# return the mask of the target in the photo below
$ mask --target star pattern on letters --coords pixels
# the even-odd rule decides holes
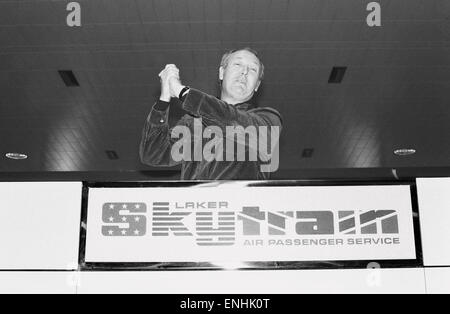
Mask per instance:
[[[108,210],[106,216],[103,215],[106,229],[104,234],[107,236],[120,236],[124,237],[145,235],[145,230],[139,230],[139,228],[133,227],[132,228],[132,224],[141,222],[146,217],[132,215],[133,211],[134,212],[146,211],[146,205],[142,203],[134,203],[118,202],[114,203],[104,203],[103,208],[106,210]],[[123,225],[129,224],[129,228],[122,228],[118,226],[113,226],[114,224]],[[120,212],[129,212],[129,215],[124,215]]]

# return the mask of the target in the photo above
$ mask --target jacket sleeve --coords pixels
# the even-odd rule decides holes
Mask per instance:
[[[270,161],[271,155],[269,151],[267,155],[264,150],[258,150],[258,145],[253,141],[246,141],[244,136],[235,136],[234,133],[230,139],[226,131],[226,127],[241,127],[245,129],[250,126],[255,126],[258,132],[258,136],[263,138],[261,139],[262,143],[268,143],[270,148],[272,138],[276,138],[277,143],[278,141],[282,126],[282,119],[280,114],[275,109],[269,108],[259,108],[255,110],[246,111],[237,109],[236,107],[200,91],[191,88],[188,93],[184,98],[182,105],[183,109],[189,112],[191,115],[205,118],[211,121],[217,126],[221,128],[227,139],[234,141],[248,149],[258,151],[260,157],[262,161]],[[260,127],[266,127],[268,132],[259,132]]]
[[[174,161],[171,155],[171,150],[173,145],[176,141],[176,139],[171,138],[171,131],[168,120],[169,114],[169,103],[159,101],[154,104],[150,113],[147,118],[142,132],[142,136],[139,150],[141,162],[148,165],[158,167],[171,167],[182,163]]]

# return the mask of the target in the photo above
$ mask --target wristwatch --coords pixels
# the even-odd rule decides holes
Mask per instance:
[[[180,92],[178,97],[181,101],[185,95],[189,90],[190,88],[189,86],[185,86]]]

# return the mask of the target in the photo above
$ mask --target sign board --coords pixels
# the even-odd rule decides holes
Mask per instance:
[[[85,261],[89,263],[206,262],[229,262],[312,261],[409,260],[416,259],[415,243],[410,185],[391,186],[333,186],[247,187],[226,185],[217,187],[161,188],[89,188]]]

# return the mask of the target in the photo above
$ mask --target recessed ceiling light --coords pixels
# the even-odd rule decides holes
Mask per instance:
[[[25,154],[19,153],[9,153],[5,154],[6,157],[10,159],[17,160],[24,160],[28,158],[29,157]]]
[[[398,149],[394,151],[394,154],[398,156],[405,156],[412,155],[416,153],[416,150],[414,149],[408,148],[410,149]]]

